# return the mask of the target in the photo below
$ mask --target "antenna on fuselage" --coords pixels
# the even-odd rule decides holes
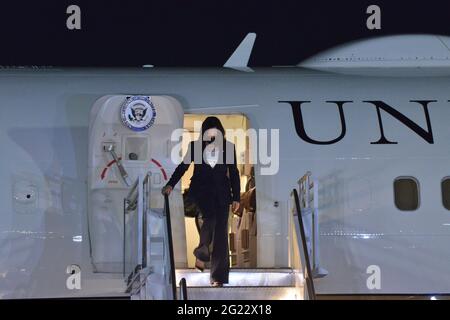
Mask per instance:
[[[248,62],[253,49],[254,44],[256,37],[256,33],[248,33],[233,53],[225,63],[223,67],[235,69],[241,71],[250,72],[254,71],[248,67]]]

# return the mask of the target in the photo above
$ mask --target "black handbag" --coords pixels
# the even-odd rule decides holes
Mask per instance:
[[[184,193],[183,192],[184,211],[185,217],[188,217],[195,218],[201,215],[201,212],[195,201],[190,195],[189,189],[186,189]]]

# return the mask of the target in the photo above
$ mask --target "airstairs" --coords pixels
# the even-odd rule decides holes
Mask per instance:
[[[151,208],[150,203],[150,173],[137,179],[131,187],[128,195],[124,200],[124,253],[123,274],[126,285],[126,292],[133,299],[204,300],[292,300],[315,299],[314,279],[326,276],[327,271],[320,267],[318,236],[318,184],[309,171],[298,181],[299,187],[293,190],[290,196],[292,225],[290,264],[289,268],[275,269],[230,269],[229,283],[219,288],[211,287],[208,269],[201,273],[195,269],[175,269],[171,229],[169,196],[164,196],[164,208]]]
[[[229,283],[220,288],[215,288],[210,286],[209,273],[207,269],[202,273],[192,269],[179,269],[176,273],[177,284],[184,278],[187,284],[187,299],[190,300],[303,300],[303,283],[301,275],[290,269],[236,269],[234,268],[230,270]],[[184,286],[178,285],[178,299],[183,298],[181,291]]]

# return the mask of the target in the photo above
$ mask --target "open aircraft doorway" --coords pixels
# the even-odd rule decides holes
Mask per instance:
[[[225,138],[234,143],[236,147],[236,153],[241,185],[241,206],[237,214],[229,212],[229,255],[231,268],[257,268],[256,223],[257,216],[256,211],[255,181],[253,165],[249,162],[250,142],[247,136],[244,140],[225,136]],[[186,216],[185,220],[186,232],[186,240],[188,267],[193,268],[195,264],[195,258],[193,251],[199,242],[199,229],[202,223],[201,217],[195,218]],[[184,121],[183,148],[183,153],[186,151],[190,141],[198,139],[200,125],[210,114],[184,114]],[[218,117],[226,130],[243,130],[245,133],[250,127],[250,123],[247,117],[241,114],[213,114]],[[189,183],[193,173],[193,163],[181,180],[183,195],[189,187]]]

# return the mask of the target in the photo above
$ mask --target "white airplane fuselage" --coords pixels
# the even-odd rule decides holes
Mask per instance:
[[[104,296],[123,293],[122,278],[92,272],[88,235],[87,200],[89,115],[94,102],[105,95],[118,94],[166,95],[178,99],[186,113],[224,114],[245,113],[254,129],[279,129],[279,169],[275,175],[260,175],[260,164],[256,164],[258,267],[287,267],[289,263],[289,195],[300,177],[310,170],[319,182],[319,220],[321,265],[330,273],[316,283],[318,293],[401,293],[409,294],[450,293],[450,283],[447,276],[450,265],[450,211],[443,207],[441,181],[450,174],[450,77],[394,77],[341,75],[295,68],[264,68],[249,72],[220,69],[77,69],[5,70],[0,73],[0,145],[2,149],[0,165],[0,298]],[[419,183],[419,208],[412,211],[399,211],[394,202],[394,180],[399,177],[412,177]],[[82,288],[70,290],[66,285],[68,265],[79,265],[82,271]],[[370,265],[380,267],[380,288],[368,286]],[[30,191],[37,200],[30,208],[26,199],[19,199],[22,190]]]

